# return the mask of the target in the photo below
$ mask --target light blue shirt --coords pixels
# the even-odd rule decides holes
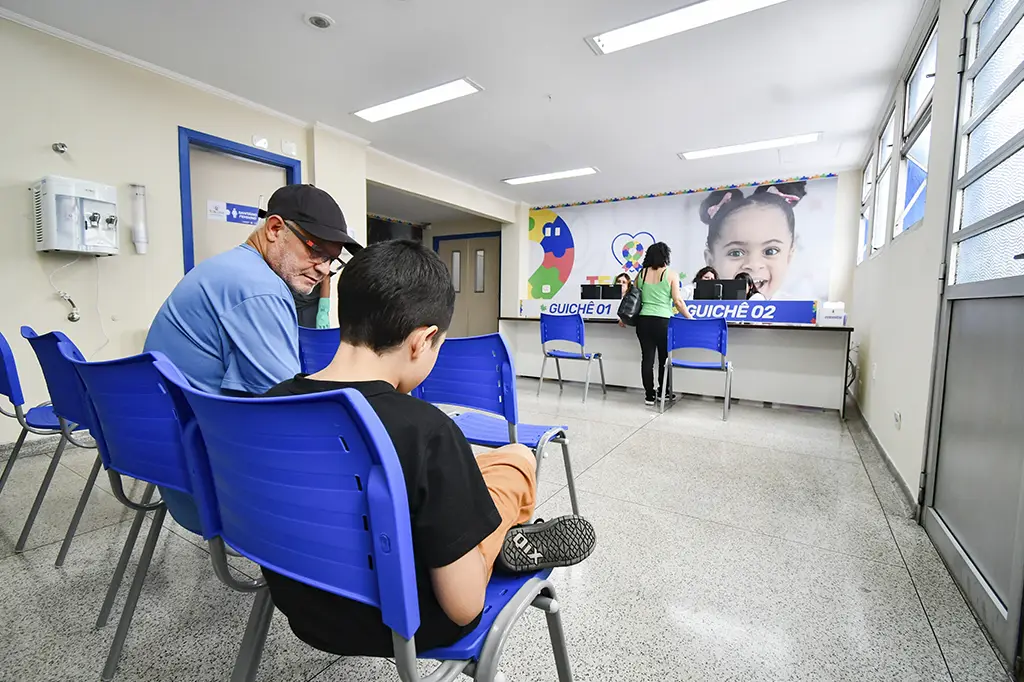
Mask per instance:
[[[288,286],[266,263],[261,255],[249,245],[241,246],[203,261],[184,276],[161,307],[152,324],[143,350],[164,352],[195,388],[211,393],[230,391],[261,394],[277,384],[299,373],[298,326],[295,304]]]
[[[205,260],[184,276],[158,311],[146,339],[144,350],[164,352],[196,389],[218,394],[226,390],[261,394],[282,381],[292,378],[300,371],[297,315],[292,295],[284,281],[273,272],[258,252],[247,244]],[[196,533],[202,532],[197,510],[191,496],[161,486],[160,491],[174,519],[182,526]]]

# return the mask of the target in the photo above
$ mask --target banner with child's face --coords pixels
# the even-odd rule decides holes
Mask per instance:
[[[592,285],[622,282],[623,273],[634,279],[642,266],[646,250],[656,242],[665,242],[671,249],[671,267],[686,285],[704,268],[713,267],[718,279],[733,279],[740,273],[748,273],[767,299],[827,300],[833,251],[837,179],[833,178],[799,181],[535,210],[530,212],[530,259],[529,298],[568,301],[594,298]]]

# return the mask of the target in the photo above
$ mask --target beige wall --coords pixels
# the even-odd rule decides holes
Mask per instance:
[[[908,488],[916,493],[924,459],[939,293],[939,275],[948,217],[955,135],[955,114],[958,95],[958,54],[968,0],[944,0],[940,3],[937,71],[933,103],[933,121],[927,202],[923,223],[898,237],[855,269],[852,323],[856,326],[860,375],[857,390],[862,413]],[[894,412],[901,412],[901,427],[897,427]]]
[[[310,125],[216,93],[0,18],[0,76],[5,104],[0,110],[0,130],[4,134],[0,170],[0,212],[5,246],[0,251],[0,331],[13,346],[28,402],[35,403],[46,399],[45,387],[30,348],[20,337],[19,328],[25,323],[39,331],[64,330],[90,358],[105,359],[139,352],[152,317],[183,273],[178,163],[178,125],[249,145],[254,134],[268,139],[270,151],[280,152],[282,139],[296,142],[305,180],[321,186],[338,200],[357,238],[365,240],[366,187],[368,154],[374,154],[376,179],[476,213],[514,221],[515,203],[399,159],[374,153],[359,139],[321,125]],[[79,323],[67,322],[68,306],[54,294],[46,279],[57,268],[72,261],[73,257],[36,253],[32,241],[29,186],[43,176],[53,174],[96,181],[118,187],[121,224],[121,255],[107,259],[84,258],[56,274],[53,281],[73,298],[83,314]],[[147,186],[149,254],[136,256],[130,238],[129,186],[132,182]],[[14,441],[18,431],[13,420],[0,419],[0,442]],[[70,152],[61,157],[49,149],[55,141],[67,143]]]
[[[374,149],[368,149],[366,163],[366,180],[399,189],[407,193],[419,196],[441,204],[456,207],[469,213],[503,223],[515,222],[517,202],[499,196]]]

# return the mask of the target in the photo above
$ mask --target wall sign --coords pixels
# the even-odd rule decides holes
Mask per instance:
[[[722,318],[728,321],[769,324],[817,324],[817,302],[812,300],[790,301],[775,300],[771,301],[686,301],[687,309],[696,319],[709,319]],[[617,319],[618,301],[547,301],[535,299],[522,299],[520,303],[520,317],[537,318],[542,313],[561,315],[572,315],[579,314],[588,319]]]
[[[207,203],[207,216],[208,220],[248,225],[253,225],[257,224],[259,220],[257,207],[210,200]]]

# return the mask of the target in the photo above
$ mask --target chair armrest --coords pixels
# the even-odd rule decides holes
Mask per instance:
[[[107,473],[111,486],[113,494],[117,500],[130,509],[134,511],[141,511],[145,512],[152,511],[164,506],[164,502],[161,500],[157,502],[145,502],[148,496],[144,496],[142,502],[137,503],[131,500],[124,491],[122,478],[120,473],[113,469],[108,469]]]
[[[241,580],[232,575],[228,562],[226,549],[223,537],[215,536],[208,541],[214,573],[221,582],[233,590],[244,593],[256,592],[266,586],[266,581],[262,578],[254,580],[250,579]]]

